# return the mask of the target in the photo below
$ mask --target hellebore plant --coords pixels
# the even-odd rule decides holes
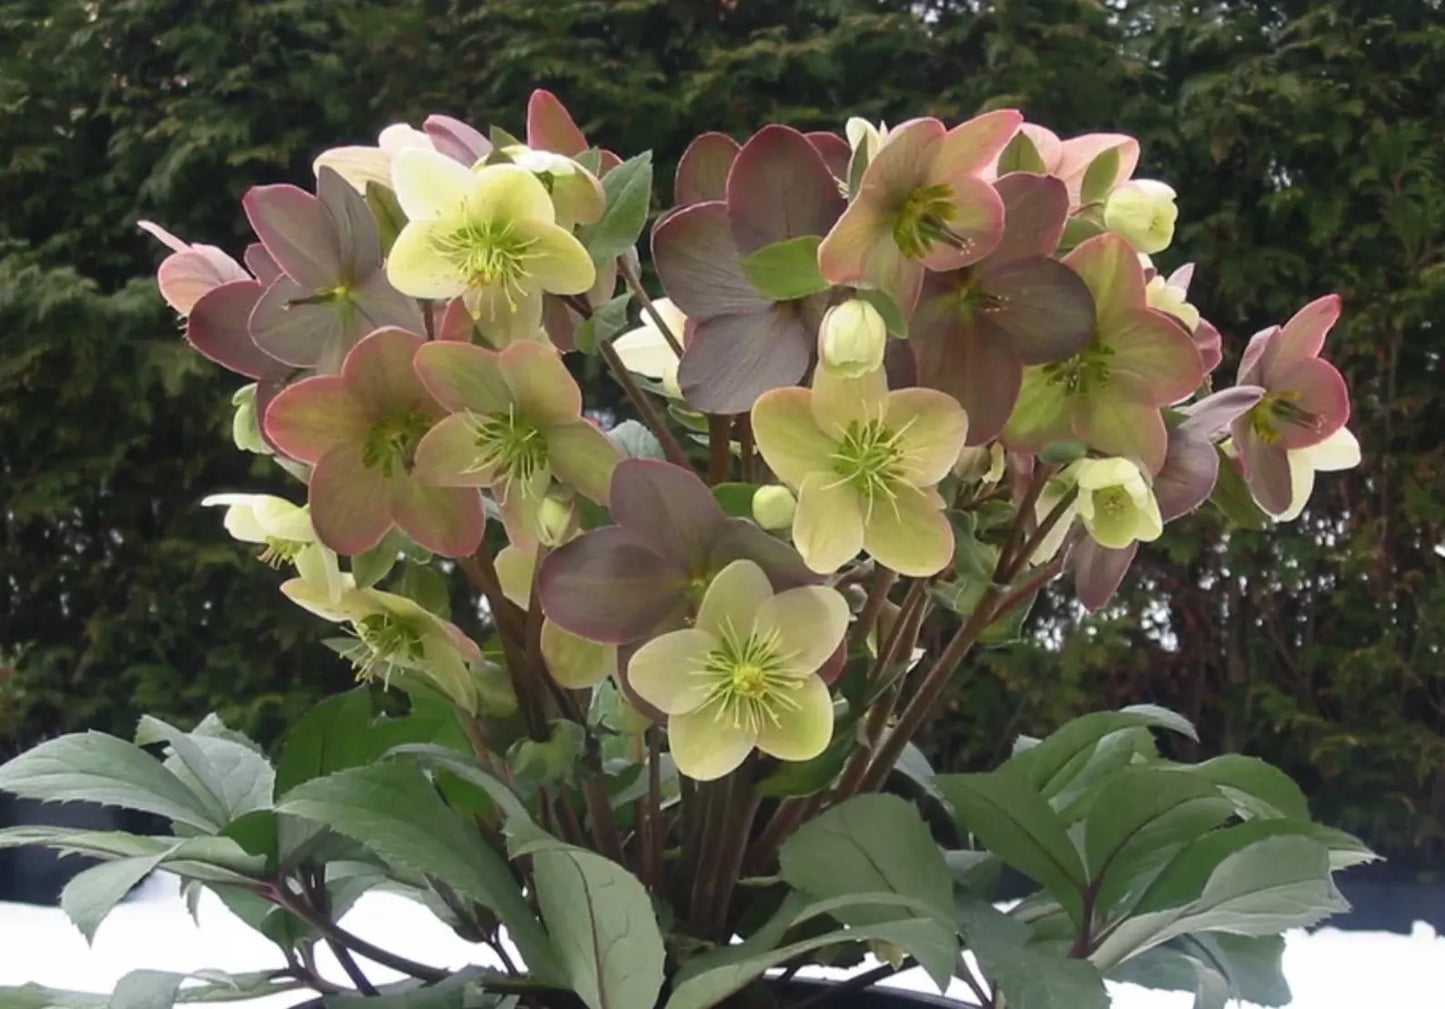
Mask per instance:
[[[924,117],[886,128],[854,119],[840,133],[767,125],[744,141],[706,132],[681,152],[672,206],[652,222],[651,262],[666,298],[648,292],[637,250],[651,217],[652,161],[593,148],[556,96],[539,90],[527,106],[525,138],[440,115],[383,130],[376,146],[320,149],[315,194],[288,185],[257,187],[242,202],[260,240],[236,258],[145,224],[168,249],[157,284],[199,352],[250,381],[233,394],[235,444],[304,492],[216,494],[227,530],[273,565],[295,565],[285,597],[347,633],[327,640],[361,681],[296,722],[276,760],[212,717],[189,732],[147,717],[134,743],[94,733],[54,739],[0,767],[0,788],[43,800],[98,799],[161,816],[170,828],[145,836],[46,827],[0,830],[0,846],[33,843],[97,858],[61,900],[88,935],[136,880],[159,868],[212,892],[280,949],[274,969],[247,975],[133,975],[112,1004],[241,999],[310,990],[332,1009],[377,1002],[445,1009],[706,1009],[816,1005],[895,972],[988,1009],[1107,1009],[1106,978],[1195,992],[1198,1004],[1287,1002],[1279,934],[1344,908],[1331,872],[1374,857],[1354,839],[1313,822],[1299,788],[1264,762],[1236,753],[1189,765],[1162,755],[1190,723],[1147,701],[1013,741],[1013,755],[989,773],[944,773],[929,766],[922,729],[966,694],[979,651],[1035,632],[1027,617],[1040,593],[1105,607],[1141,549],[1203,525],[1170,526],[1212,500],[1211,521],[1261,528],[1302,514],[1318,473],[1359,464],[1344,379],[1318,355],[1342,305],[1326,296],[1248,342],[1234,387],[1212,387],[1220,360],[1240,352],[1188,299],[1193,266],[1159,273],[1179,213],[1172,188],[1134,176],[1140,145],[1117,133],[1061,139],[1006,108],[952,126]],[[436,965],[389,952],[338,923],[358,894],[378,887],[422,901],[477,949],[474,965]],[[608,371],[636,420],[588,401],[574,376]],[[819,995],[784,981],[799,969],[861,965],[855,979]],[[26,988],[0,994],[30,1005],[97,1005],[99,997]],[[1003,865],[1033,887],[1021,904],[995,904]]]

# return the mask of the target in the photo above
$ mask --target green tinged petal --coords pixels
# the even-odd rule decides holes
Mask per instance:
[[[647,702],[665,713],[676,714],[691,712],[703,704],[712,685],[712,679],[701,674],[709,654],[722,644],[717,636],[701,629],[689,628],[663,634],[647,642],[628,660],[627,681],[633,690]]]
[[[881,420],[887,412],[889,395],[885,370],[881,368],[858,378],[848,378],[822,368],[815,370],[810,404],[816,425],[824,434],[839,439],[851,425],[860,425]]]
[[[617,651],[615,646],[600,644],[570,633],[551,621],[544,621],[540,633],[540,649],[546,665],[554,680],[561,686],[568,689],[584,689],[600,683],[616,670]]]
[[[743,559],[731,562],[714,577],[708,586],[698,612],[695,626],[699,629],[720,637],[727,633],[745,635],[750,633],[760,608],[773,597],[773,589],[761,566],[750,560]]]
[[[797,489],[811,473],[832,469],[831,455],[837,446],[837,441],[821,432],[813,415],[811,391],[796,386],[769,391],[758,398],[751,412],[752,425],[756,444],[768,465],[781,480]]]
[[[807,477],[799,486],[798,505],[793,527],[794,546],[810,569],[821,574],[832,573],[856,557],[863,547],[864,537],[863,513],[857,493],[831,472],[817,472]]]
[[[892,501],[877,501],[866,519],[864,531],[864,548],[879,563],[910,577],[925,577],[938,573],[953,560],[954,534],[938,502],[937,495],[906,486],[899,486]]]
[[[545,433],[552,470],[558,479],[573,486],[583,495],[600,504],[608,504],[611,481],[614,470],[623,457],[616,444],[588,421],[580,420],[547,429]]]
[[[753,748],[755,740],[752,735],[729,719],[721,716],[713,704],[684,714],[671,715],[668,722],[668,734],[671,752],[679,772],[699,781],[714,780],[728,774],[739,766]]]
[[[503,596],[522,609],[529,608],[531,589],[537,562],[537,550],[535,546],[522,547],[515,544],[509,544],[497,553],[494,563]]]
[[[497,355],[497,362],[503,379],[513,395],[519,413],[540,426],[576,421],[580,417],[582,406],[581,391],[563,363],[560,354],[548,344],[526,342],[508,346]]]
[[[909,482],[918,487],[931,487],[943,479],[957,460],[967,435],[968,419],[959,403],[951,395],[931,389],[909,388],[888,393],[885,425],[897,434],[897,447],[902,455],[902,468]]]
[[[781,654],[788,657],[789,671],[801,676],[814,673],[833,655],[847,630],[850,614],[847,602],[836,589],[822,586],[805,586],[786,591],[762,600],[756,607],[756,625],[759,636],[776,634]]]
[[[802,684],[800,689],[788,695],[797,707],[778,707],[776,723],[764,722],[758,736],[757,745],[763,752],[782,760],[799,761],[810,760],[823,752],[831,741],[834,727],[834,706],[827,686],[818,676],[809,676]]]
[[[479,417],[464,411],[445,417],[428,431],[419,442],[415,454],[412,475],[415,480],[435,487],[473,487],[490,486],[497,476],[497,466],[479,464],[484,452],[479,448],[480,436]]]
[[[1073,439],[1074,435],[1071,421],[1075,397],[1067,394],[1058,385],[1051,383],[1043,367],[1025,368],[1019,396],[1004,432],[1003,441],[1011,448],[1035,453],[1056,442]]]
[[[555,294],[576,295],[586,293],[596,283],[596,269],[586,249],[572,233],[554,224],[537,222],[517,225],[514,232],[528,244],[525,283]]]

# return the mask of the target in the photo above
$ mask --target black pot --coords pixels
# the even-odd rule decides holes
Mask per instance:
[[[833,991],[841,986],[838,982],[791,979],[786,982],[773,982],[769,985],[779,1005],[786,1008],[808,999],[818,999],[806,1003],[807,1009],[815,1006],[819,1009],[978,1009],[974,1004],[928,995],[875,986],[857,990]]]

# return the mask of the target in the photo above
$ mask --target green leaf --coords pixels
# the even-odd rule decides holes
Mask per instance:
[[[1000,176],[1012,172],[1027,172],[1037,174],[1045,174],[1046,166],[1032,140],[1023,132],[1016,134],[1000,155],[997,171]]]
[[[862,299],[874,307],[882,317],[889,334],[900,339],[908,337],[908,319],[895,300],[886,292],[876,289],[855,289],[852,296]]]
[[[177,875],[206,882],[248,884],[265,870],[265,860],[249,854],[230,838],[208,836],[192,837],[144,836],[121,832],[107,832],[43,825],[30,825],[0,829],[0,849],[32,845],[46,847],[64,854],[80,854],[104,860],[161,857],[160,866]]]
[[[132,971],[119,979],[110,998],[108,1009],[169,1009],[176,1002],[180,987],[187,975],[169,972],[143,969]]]
[[[784,946],[776,945],[791,929],[825,915],[835,917],[849,907],[868,905],[888,906],[911,910],[920,915],[919,922],[931,923],[933,911],[915,899],[892,893],[859,894],[808,903],[797,892],[790,892],[772,918],[742,943],[720,947],[688,961],[679,973],[664,1009],[711,1009],[773,967],[825,947],[885,938],[904,921],[897,920],[878,926],[865,926],[825,931]]]
[[[365,191],[365,201],[376,222],[381,248],[383,255],[389,252],[398,235],[407,222],[394,191],[373,181],[367,181]]]
[[[492,910],[503,921],[527,964],[540,976],[555,976],[548,941],[505,862],[460,815],[443,803],[425,775],[414,764],[388,763],[353,768],[305,782],[286,793],[276,807],[277,811],[316,821],[367,846],[389,862],[395,862],[419,874],[432,875]]]
[[[1113,712],[1092,713],[1070,721],[1046,738],[1026,747],[1019,747],[1004,767],[1021,771],[1028,783],[1046,799],[1056,796],[1083,768],[1099,742],[1107,734],[1130,727],[1167,728],[1197,741],[1197,735],[1188,721],[1164,708],[1152,705],[1135,705]]]
[[[350,569],[357,587],[362,589],[373,587],[389,574],[401,556],[406,537],[397,530],[390,530],[377,546],[351,558]]]
[[[609,171],[601,180],[607,200],[605,210],[600,220],[579,232],[579,236],[595,263],[600,266],[634,248],[646,224],[651,199],[652,177],[651,152],[643,152]]]
[[[1267,515],[1255,502],[1242,476],[1236,468],[1235,461],[1216,446],[1219,459],[1218,474],[1215,486],[1209,500],[1235,528],[1250,530],[1264,530],[1270,524]]]
[[[1099,791],[1109,783],[1116,772],[1132,763],[1142,752],[1148,752],[1153,745],[1153,738],[1147,729],[1135,727],[1117,730],[1102,737],[1092,751],[1083,751],[1077,762],[1077,769],[1063,788],[1049,799],[1050,805],[1059,812],[1066,823],[1074,823],[1087,813]]]
[[[530,822],[530,816],[521,801],[509,787],[475,763],[472,758],[445,747],[429,744],[407,744],[397,746],[389,752],[387,756],[408,758],[416,761],[424,767],[441,768],[484,790],[491,800],[509,821],[514,820]]]
[[[1080,192],[1080,202],[1084,205],[1104,200],[1112,189],[1120,168],[1120,157],[1118,146],[1103,151],[1091,162],[1082,180]]]
[[[846,723],[840,721],[828,746],[820,755],[805,761],[783,761],[775,771],[757,784],[757,794],[768,797],[806,796],[814,794],[830,786],[841,772],[856,744],[852,729],[857,719],[845,715]]]
[[[610,342],[629,327],[628,309],[632,298],[631,292],[625,292],[612,298],[597,309],[575,329],[574,342],[577,348],[587,354],[595,353],[599,346]]]
[[[1038,455],[1040,461],[1053,465],[1067,465],[1084,457],[1089,449],[1086,442],[1070,440],[1066,441],[1055,442],[1045,447]]]
[[[268,760],[250,746],[217,736],[188,734],[153,716],[145,715],[140,719],[136,739],[138,746],[164,741],[172,751],[164,764],[175,776],[185,782],[213,813],[220,824],[225,825],[252,812],[270,809],[276,776]]]
[[[640,882],[624,868],[595,853],[561,843],[530,824],[508,823],[513,857],[531,855],[537,900],[568,984],[590,1009],[631,1009],[654,1005],[662,986],[665,951],[649,895]]]
[[[397,592],[411,599],[423,608],[445,620],[451,620],[451,606],[450,587],[444,575],[428,565],[407,561]]]
[[[0,766],[0,788],[22,797],[54,802],[86,801],[152,813],[207,833],[216,833],[223,825],[205,801],[156,759],[136,745],[104,733],[93,731],[62,736],[45,742]]]
[[[776,301],[788,301],[806,297],[827,290],[831,285],[821,276],[817,254],[821,236],[805,235],[764,246],[741,260],[741,267],[748,280],[759,292]]]
[[[57,989],[31,983],[21,986],[0,986],[0,1009],[101,1009],[109,1002],[109,995]]]
[[[935,921],[910,921],[882,935],[909,950],[941,988],[947,987],[959,949],[952,921],[952,880],[943,856],[914,805],[892,795],[864,795],[850,799],[802,825],[779,849],[780,874],[788,884],[816,898],[846,897],[864,893],[895,893],[914,899],[935,910]],[[880,925],[899,917],[896,911],[857,905],[834,915],[846,925]]]
[[[1122,769],[1098,794],[1083,824],[1083,850],[1090,881],[1097,891],[1096,906],[1105,912],[1140,896],[1152,880],[1182,848],[1224,822],[1233,813],[1233,806],[1212,784],[1158,766]]]
[[[1009,1009],[1108,1009],[1111,1003],[1098,968],[1090,962],[1011,943],[986,930],[969,931],[969,948],[974,953],[985,976],[1002,995]]]
[[[1196,764],[1170,764],[1172,769],[1214,784],[1233,803],[1239,815],[1250,818],[1287,818],[1305,820],[1309,818],[1308,802],[1300,788],[1287,774],[1260,759],[1239,754],[1227,754]]]
[[[665,459],[665,453],[655,435],[642,423],[629,419],[621,422],[606,433],[628,458],[657,459]]]
[[[939,788],[952,805],[961,828],[972,833],[988,850],[1047,889],[1076,922],[1081,914],[1081,894],[1085,885],[1085,870],[1060,818],[1022,776],[1006,769],[991,773],[942,775],[937,778]]]
[[[70,879],[60,894],[60,906],[89,943],[93,942],[96,931],[114,906],[128,894],[133,887],[159,866],[170,850],[166,850],[153,855],[126,858],[100,863],[84,870]]]
[[[349,691],[329,697],[309,710],[298,719],[287,735],[277,767],[276,793],[283,795],[304,781],[375,761],[391,749],[405,743],[432,743],[456,725],[450,705],[431,711],[415,700],[411,714],[398,717],[374,715],[371,689],[361,685]]]
[[[1285,940],[1281,935],[1243,936],[1221,933],[1210,933],[1188,938],[1185,942],[1207,953],[1209,961],[1221,967],[1233,997],[1260,1006],[1287,1006],[1292,1000],[1292,994],[1282,968]]]
[[[725,513],[733,517],[753,519],[752,499],[759,487],[757,484],[734,482],[723,482],[712,487],[712,494]]]

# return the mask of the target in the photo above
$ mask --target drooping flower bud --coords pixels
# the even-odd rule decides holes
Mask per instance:
[[[1135,541],[1150,542],[1160,537],[1163,525],[1157,500],[1140,467],[1131,460],[1119,457],[1100,459],[1081,459],[1071,467],[1079,489],[1078,514],[1089,535],[1102,546],[1114,549],[1123,549]]]
[[[1139,179],[1119,184],[1107,197],[1104,207],[1104,222],[1106,229],[1123,237],[1138,251],[1151,254],[1163,251],[1171,243],[1178,214],[1175,189],[1157,180]]]
[[[961,451],[958,459],[953,468],[955,475],[966,481],[993,484],[998,482],[1003,475],[1006,463],[1006,453],[1001,443],[996,441],[987,445],[967,446]]]
[[[538,531],[540,541],[549,548],[559,546],[571,539],[577,530],[578,519],[575,502],[570,494],[564,498],[555,493],[550,493],[543,499],[538,507]]]
[[[270,455],[272,451],[263,438],[255,405],[257,387],[254,383],[241,388],[232,396],[232,403],[236,407],[232,423],[232,433],[233,443],[240,450],[257,454]]]
[[[855,298],[827,310],[820,326],[819,356],[822,366],[843,377],[858,378],[875,371],[882,366],[888,337],[886,322],[878,311],[866,300]]]
[[[880,123],[876,125],[860,117],[851,117],[846,121],[845,131],[850,147],[855,151],[862,150],[864,156],[869,162],[876,156],[886,139],[888,131],[886,125]]]
[[[1180,320],[1191,332],[1198,326],[1201,317],[1198,309],[1187,301],[1187,290],[1168,283],[1164,277],[1156,275],[1146,285],[1146,296],[1149,307],[1159,310]]]
[[[797,504],[796,496],[786,487],[779,485],[766,485],[758,488],[753,495],[752,504],[753,518],[763,529],[778,530],[790,527],[793,521]]]

